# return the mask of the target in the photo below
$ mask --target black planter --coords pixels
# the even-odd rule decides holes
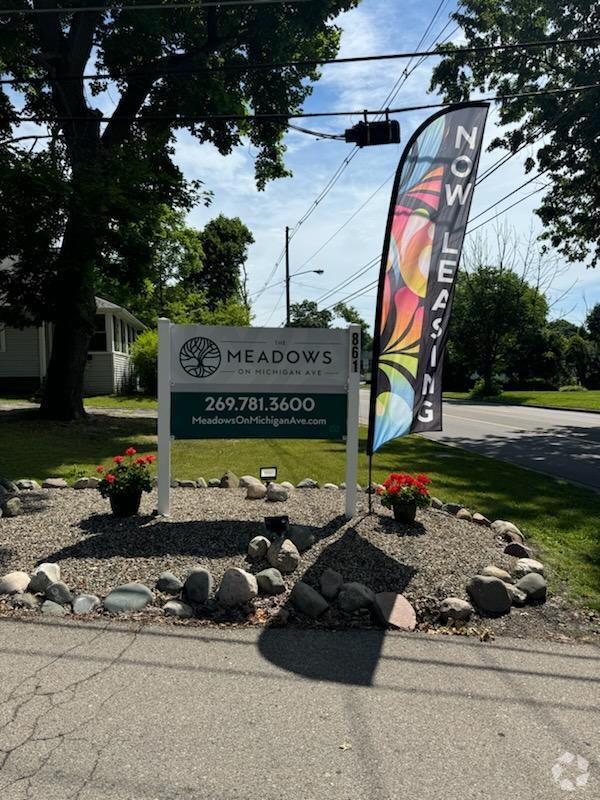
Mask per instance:
[[[404,523],[410,523],[415,521],[417,506],[416,501],[406,503],[394,504],[393,511],[396,521]]]
[[[135,491],[110,495],[109,500],[114,517],[128,517],[137,514],[139,510],[142,493],[142,489]]]

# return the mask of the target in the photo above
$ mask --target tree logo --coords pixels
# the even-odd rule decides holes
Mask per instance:
[[[589,777],[589,763],[586,759],[579,755],[568,752],[563,753],[554,765],[551,771],[554,781],[565,791],[572,792],[587,785]]]
[[[221,354],[219,349],[215,342],[205,337],[195,337],[186,341],[182,346],[180,350],[179,359],[181,366],[186,373],[197,378],[205,378],[214,374],[219,368],[221,361]]]

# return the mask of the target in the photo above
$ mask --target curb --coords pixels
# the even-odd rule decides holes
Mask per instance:
[[[585,409],[561,406],[561,407],[548,406],[537,404],[523,404],[504,402],[489,402],[473,400],[452,398],[443,398],[443,402],[451,404],[462,405],[476,405],[488,407],[493,407],[495,406],[507,408],[533,408],[544,409],[554,411],[567,411],[573,413],[587,413],[600,415],[600,409]]]

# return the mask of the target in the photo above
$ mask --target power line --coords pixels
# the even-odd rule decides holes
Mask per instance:
[[[552,182],[548,180],[548,182],[516,201],[506,208],[500,211],[492,217],[467,231],[465,235],[468,235],[493,221],[505,213],[534,195],[542,191],[550,186]],[[507,199],[506,197],[502,199]]]
[[[548,168],[536,174],[514,189],[484,210],[473,217],[468,221],[471,223],[483,216],[498,205],[515,194],[523,188],[530,184],[550,170]]]
[[[38,8],[28,7],[8,9],[0,9],[0,16],[50,14],[69,14],[79,12],[101,12],[112,13],[116,11],[137,11],[186,9],[201,10],[205,8],[219,7],[224,8],[228,7],[294,4],[310,2],[314,0],[196,0],[196,2],[170,3],[143,3],[132,5],[118,4],[114,6],[101,5],[91,6]]]
[[[377,255],[349,276],[345,281],[338,286],[326,291],[324,294],[317,298],[315,302],[319,303],[338,293],[349,285],[357,280],[380,263],[380,255]]]

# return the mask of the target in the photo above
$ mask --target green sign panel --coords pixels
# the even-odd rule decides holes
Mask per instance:
[[[347,398],[345,394],[275,393],[195,392],[172,392],[171,397],[171,435],[177,439],[241,438],[289,438],[340,439],[345,438],[347,426]]]

